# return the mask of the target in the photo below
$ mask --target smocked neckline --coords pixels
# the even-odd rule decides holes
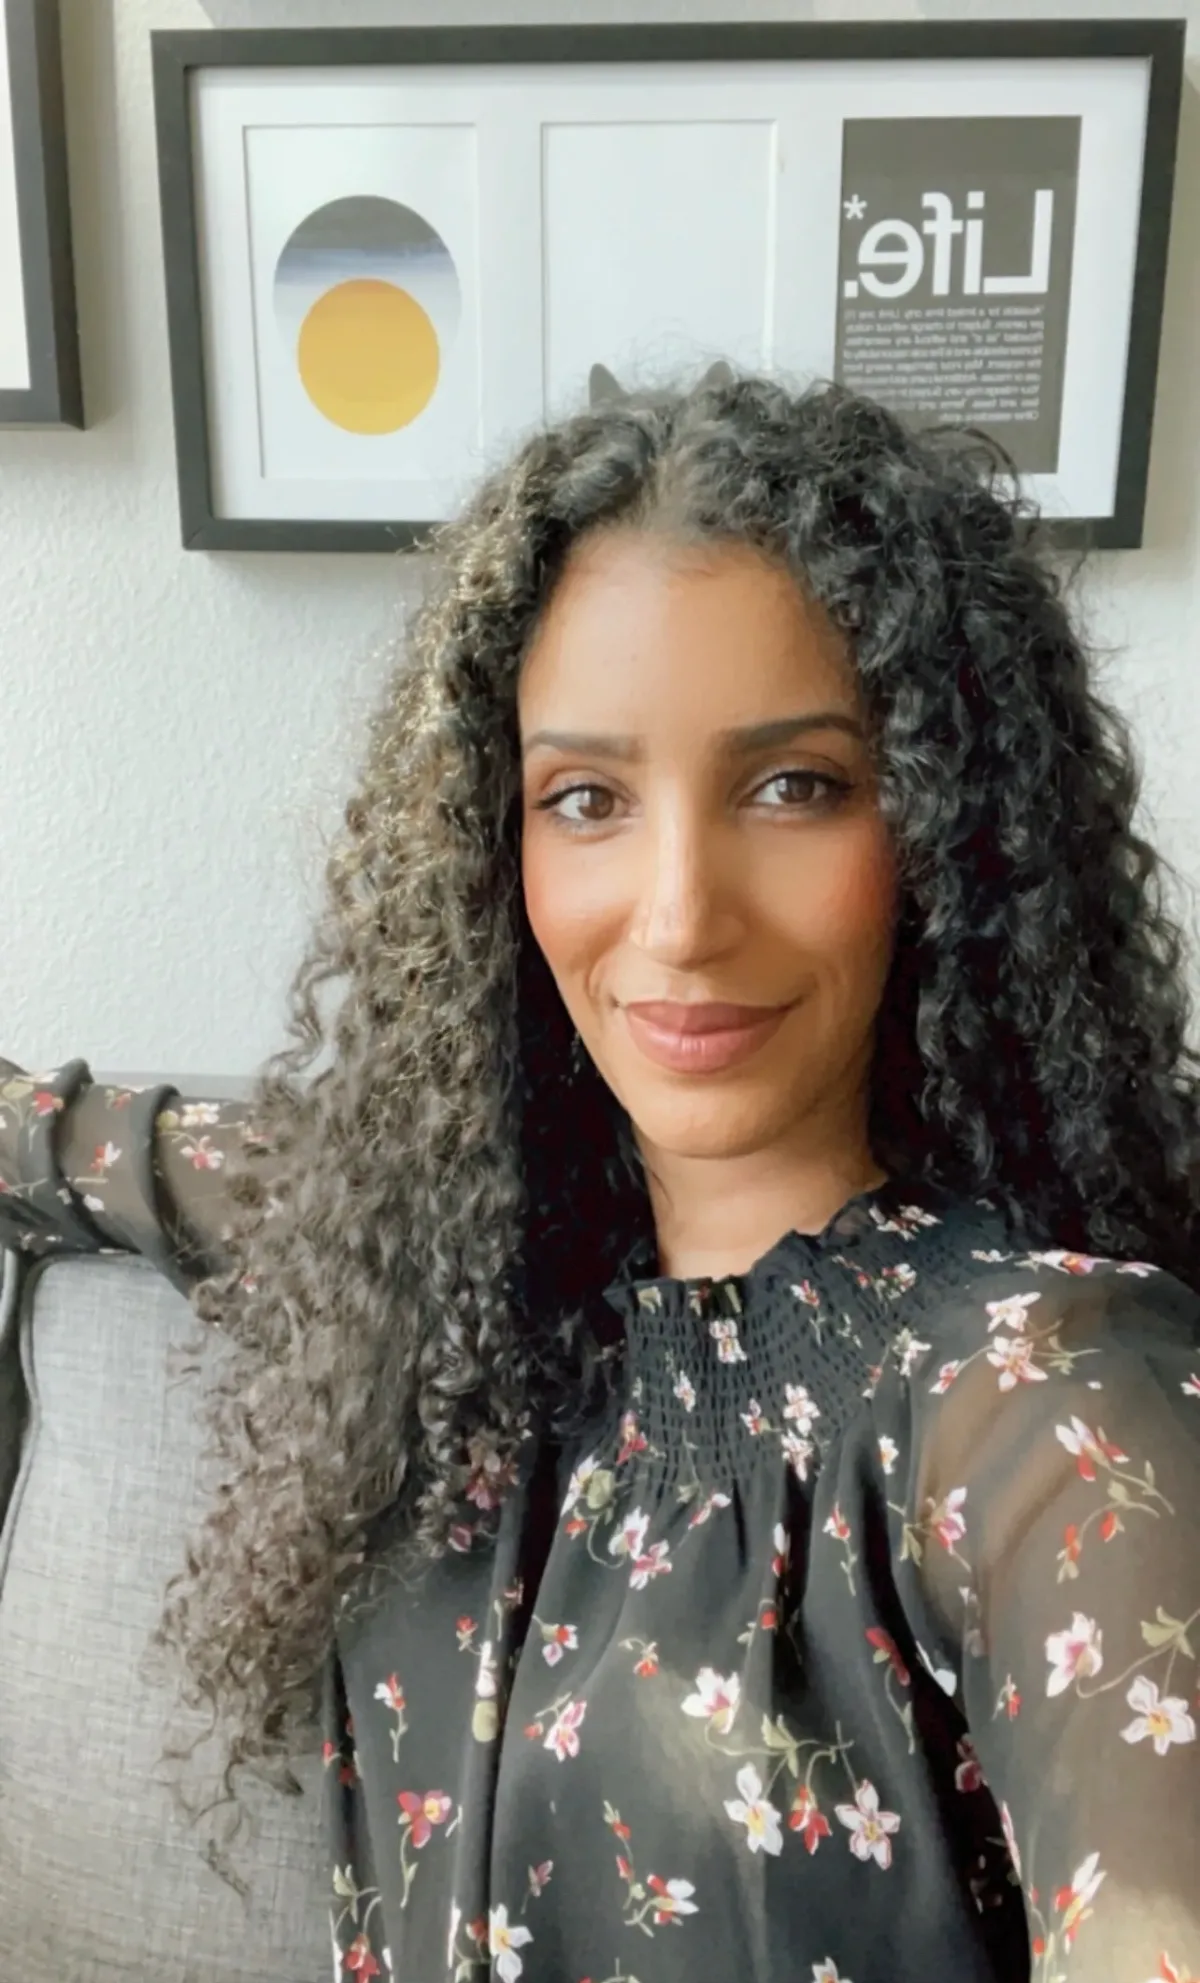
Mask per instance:
[[[603,1291],[607,1304],[628,1320],[649,1310],[672,1315],[696,1314],[718,1306],[736,1313],[750,1306],[757,1291],[778,1281],[782,1272],[803,1263],[804,1256],[822,1255],[834,1247],[849,1248],[866,1233],[883,1231],[892,1213],[908,1202],[922,1203],[928,1194],[893,1176],[850,1196],[832,1215],[821,1230],[811,1234],[792,1227],[786,1230],[746,1270],[698,1276],[671,1276],[658,1273],[654,1236],[644,1234],[630,1249],[618,1272]]]

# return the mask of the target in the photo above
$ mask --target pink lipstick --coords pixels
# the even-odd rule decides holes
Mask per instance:
[[[648,1059],[672,1071],[696,1074],[722,1071],[748,1059],[776,1033],[789,1007],[746,1006],[727,1003],[694,1003],[654,1001],[626,1004],[622,1009],[633,1040]]]

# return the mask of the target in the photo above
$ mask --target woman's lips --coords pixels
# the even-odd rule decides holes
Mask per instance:
[[[716,1003],[696,1004],[648,1002],[625,1005],[622,1009],[633,1040],[647,1058],[670,1070],[688,1073],[706,1073],[722,1070],[749,1058],[775,1033],[789,1009]]]

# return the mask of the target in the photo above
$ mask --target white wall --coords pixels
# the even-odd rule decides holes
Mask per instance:
[[[164,1069],[197,1076],[245,1074],[279,1041],[285,987],[302,941],[319,870],[320,844],[347,786],[364,715],[421,575],[418,563],[382,558],[183,554],[178,542],[148,49],[151,28],[328,20],[822,18],[876,13],[942,19],[962,9],[934,0],[878,6],[726,0],[490,5],[428,0],[211,0],[206,13],[197,0],[63,0],[80,305],[90,428],[85,434],[0,433],[0,1050],[36,1067],[81,1052],[99,1069]],[[1200,884],[1200,150],[1200,105],[1194,56],[1181,157],[1146,550],[1099,559],[1089,581],[1086,611],[1117,698],[1134,716],[1146,764],[1148,816],[1168,856]],[[1104,4],[993,7],[976,2],[970,12],[1154,12],[1166,8]],[[1196,51],[1200,54],[1200,0],[1192,0]]]

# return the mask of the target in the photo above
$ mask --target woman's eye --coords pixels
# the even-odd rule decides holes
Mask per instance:
[[[848,782],[830,774],[798,769],[777,774],[756,789],[752,796],[757,801],[766,803],[774,809],[799,809],[819,805],[834,805],[851,790]]]
[[[537,803],[537,810],[550,811],[570,824],[579,825],[605,823],[610,817],[615,796],[605,788],[590,784],[578,784],[552,793]]]

